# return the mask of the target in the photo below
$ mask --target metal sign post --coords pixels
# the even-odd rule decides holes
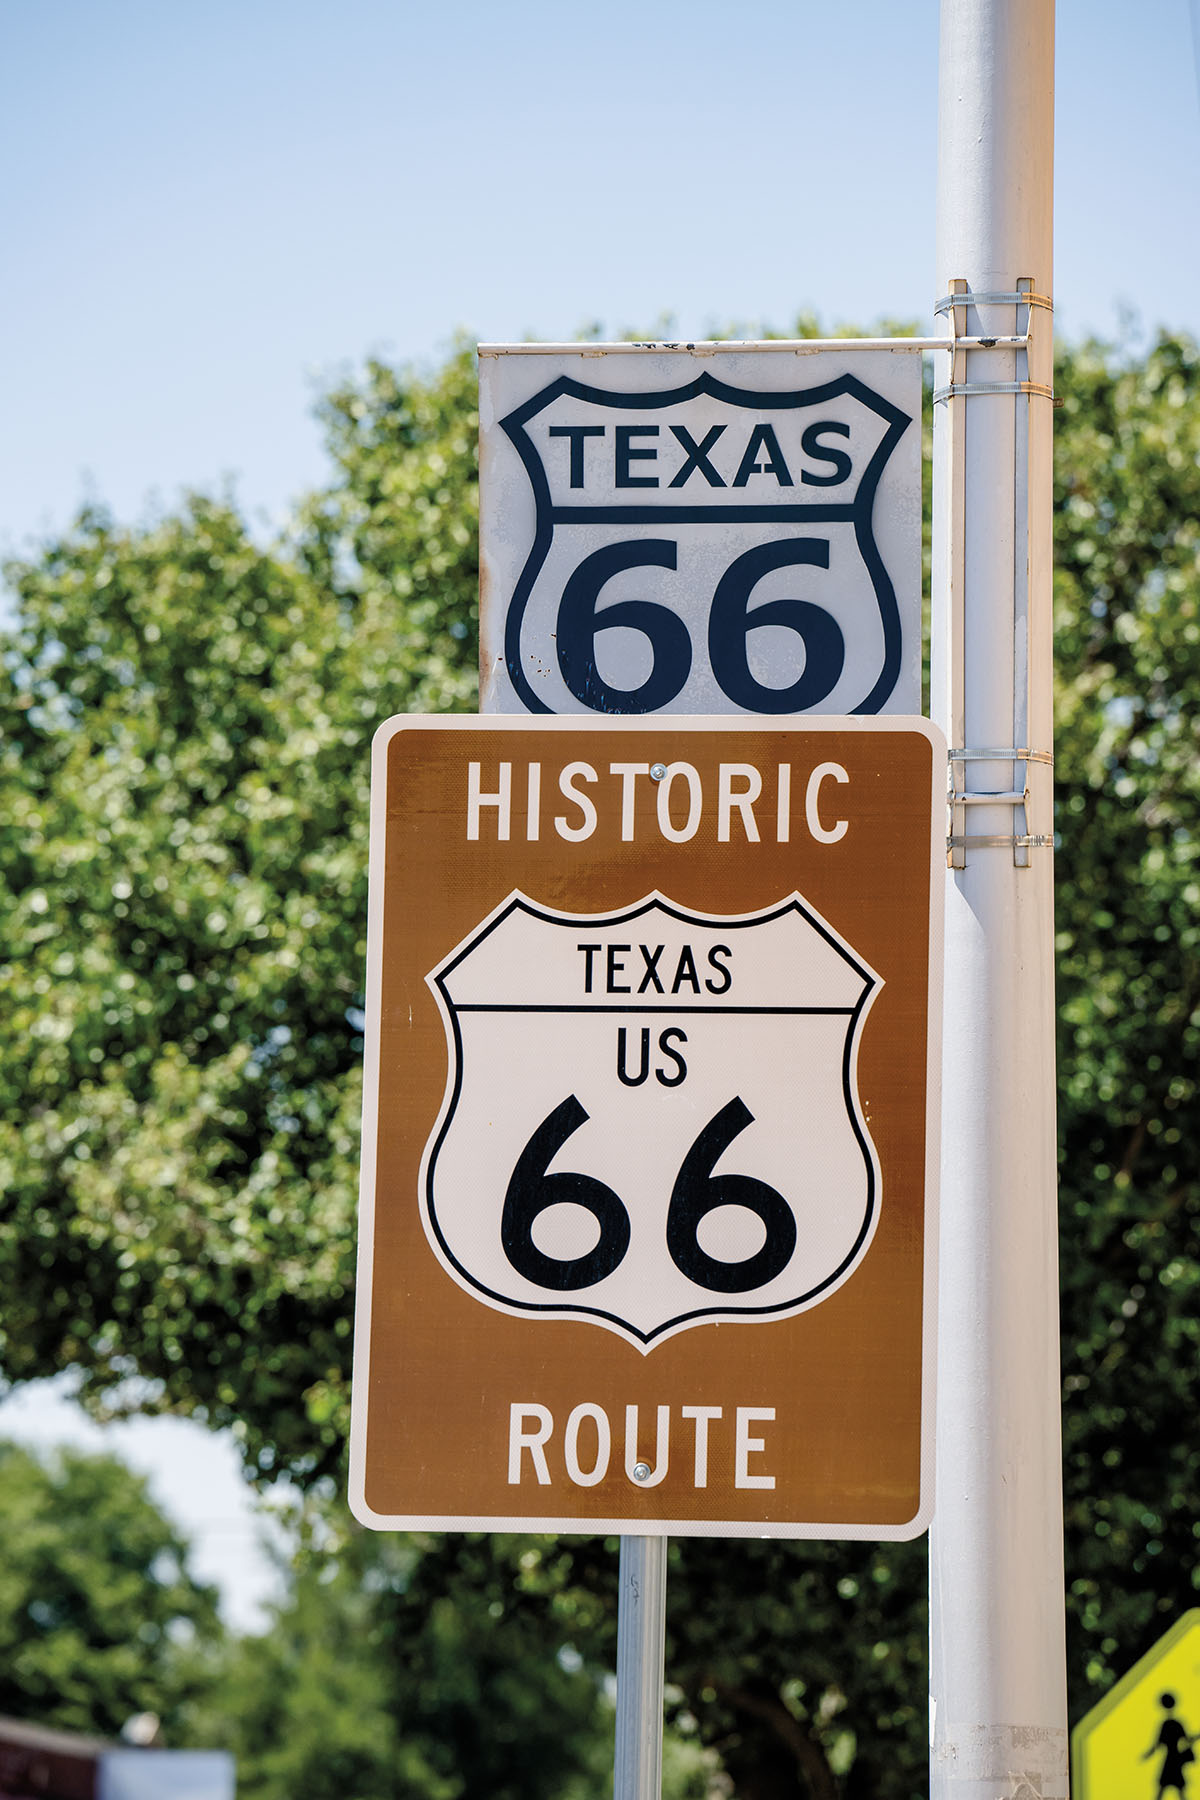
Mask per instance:
[[[620,1540],[614,1800],[657,1800],[661,1790],[664,1686],[664,1650],[667,1538],[625,1535]]]
[[[953,352],[939,356],[936,369],[932,711],[949,738],[953,785],[951,874],[948,882],[938,1452],[938,1499],[931,1539],[931,1793],[935,1800],[987,1800],[1020,1790],[1062,1800],[1067,1784],[1054,1102],[1051,730],[1051,215],[1054,0],[942,0],[938,240],[939,317]]]

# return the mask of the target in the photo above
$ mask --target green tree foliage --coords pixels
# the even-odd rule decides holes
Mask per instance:
[[[360,1085],[369,740],[377,723],[399,708],[442,710],[471,704],[475,573],[470,358],[460,352],[432,384],[408,383],[372,366],[362,391],[331,395],[326,408],[341,484],[312,509],[295,542],[271,554],[254,547],[234,512],[201,499],[149,530],[121,530],[93,511],[38,561],[10,570],[19,615],[0,672],[0,980],[10,1001],[0,1013],[0,1177],[5,1229],[0,1242],[0,1359],[10,1381],[74,1364],[85,1372],[85,1398],[102,1399],[134,1371],[155,1385],[138,1400],[236,1426],[253,1467],[315,1474],[337,1463],[344,1429]]]
[[[800,1544],[775,1540],[687,1538],[670,1542],[667,1619],[668,1716],[678,1736],[716,1751],[739,1800],[875,1800],[882,1795],[914,1800],[928,1791],[925,1559],[924,1545]],[[614,1541],[563,1539],[551,1547],[526,1549],[522,1572],[550,1596],[552,1614],[596,1660],[612,1659],[617,1545]]]
[[[240,1794],[248,1800],[346,1800],[463,1800],[481,1794],[493,1800],[582,1800],[601,1791],[611,1754],[611,1715],[602,1703],[597,1675],[546,1635],[543,1606],[512,1580],[514,1565],[505,1541],[473,1537],[457,1540],[453,1559],[439,1554],[440,1540],[363,1534],[327,1511],[297,1557],[288,1594],[263,1640],[245,1640],[230,1662],[225,1683],[209,1700],[209,1736],[219,1735],[223,1719],[238,1760]]]
[[[1120,356],[1092,345],[1065,359],[1057,461],[1058,815],[1061,838],[1057,899],[1067,1515],[1074,1696],[1080,1713],[1195,1600],[1200,1582],[1200,1447],[1193,1425],[1200,1407],[1200,754],[1200,358],[1193,342],[1164,335],[1145,356]]]
[[[118,1402],[135,1374],[137,1401],[235,1424],[253,1472],[314,1480],[336,1469],[345,1425],[364,905],[367,743],[377,721],[393,711],[472,706],[475,579],[474,392],[470,356],[461,348],[429,379],[373,364],[324,403],[334,477],[271,552],[254,547],[234,512],[201,500],[147,530],[121,531],[97,513],[9,575],[18,615],[0,675],[0,978],[12,999],[0,1015],[1,1366],[12,1380],[77,1365],[92,1405]],[[1197,1532],[1197,1210],[1198,804],[1200,417],[1196,347],[1168,335],[1144,353],[1090,344],[1061,357],[1057,444],[1059,888],[1067,1487],[1072,1689],[1078,1715],[1193,1597]],[[678,1741],[717,1745],[743,1800],[866,1795],[903,1800],[925,1791],[923,1547],[674,1544],[669,1621]],[[498,1633],[537,1601],[547,1622],[544,1648],[611,1664],[614,1553],[598,1541],[501,1541],[487,1551],[458,1538],[394,1547],[401,1575],[379,1576],[392,1552],[347,1549],[349,1581],[400,1583],[363,1632],[424,1669],[433,1696],[461,1617],[487,1692],[487,1627],[468,1596],[500,1604]],[[439,1697],[416,1734],[433,1783],[460,1778],[437,1758],[450,1700]],[[296,1608],[342,1594],[337,1575],[306,1578]],[[421,1594],[429,1635],[409,1634],[408,1593]],[[522,1657],[536,1632],[505,1641]]]
[[[378,676],[388,689],[391,710],[442,711],[474,706],[474,664],[477,634],[478,539],[476,374],[473,353],[461,343],[432,381],[372,360],[359,380],[346,382],[327,394],[318,408],[334,470],[333,484],[306,507],[299,539],[304,560],[329,590],[343,596],[354,614],[368,613],[379,631],[376,648],[387,658]]]
[[[194,1581],[187,1570],[187,1547],[148,1497],[145,1482],[113,1458],[63,1453],[46,1462],[7,1442],[0,1447],[0,1714],[70,1730],[113,1736],[135,1712],[157,1712],[169,1733],[205,1684],[204,1648],[215,1649],[220,1640],[213,1590]]]
[[[267,1634],[235,1645],[220,1680],[188,1717],[187,1732],[196,1743],[222,1743],[237,1755],[239,1797],[250,1800],[467,1800],[594,1800],[610,1791],[614,1719],[607,1664],[611,1659],[611,1574],[606,1571],[598,1593],[572,1582],[570,1554],[552,1538],[370,1534],[358,1529],[340,1505],[309,1501],[301,1527],[301,1544]],[[716,1758],[698,1744],[695,1729],[666,1732],[663,1800],[716,1800],[728,1790],[715,1784]]]

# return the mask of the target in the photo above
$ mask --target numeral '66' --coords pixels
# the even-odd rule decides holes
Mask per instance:
[[[845,642],[838,622],[814,601],[775,597],[750,608],[754,589],[765,576],[778,569],[803,566],[829,569],[829,540],[797,537],[756,546],[736,558],[719,580],[710,607],[707,638],[713,676],[728,699],[747,711],[772,714],[806,710],[822,702],[835,688],[845,663]],[[601,713],[644,713],[664,709],[683,690],[691,670],[694,651],[683,619],[664,604],[638,598],[616,600],[597,611],[603,587],[617,574],[639,567],[677,568],[677,544],[671,539],[648,538],[604,546],[585,557],[566,581],[558,611],[555,646],[561,674],[569,691],[586,706]],[[804,650],[803,668],[795,681],[783,688],[760,683],[751,669],[748,650],[749,633],[767,625],[795,632]],[[648,641],[652,655],[650,672],[638,687],[624,689],[604,680],[597,667],[596,638],[601,632],[620,627],[638,632]]]
[[[666,1222],[666,1246],[676,1266],[689,1280],[713,1292],[742,1293],[764,1286],[784,1270],[795,1249],[797,1231],[793,1213],[778,1191],[756,1178],[734,1173],[713,1175],[713,1166],[732,1141],[754,1120],[741,1097],[735,1097],[704,1126],[685,1156],[673,1186]],[[573,1172],[547,1173],[547,1164],[589,1116],[573,1093],[536,1128],[518,1159],[507,1187],[501,1222],[501,1238],[505,1254],[517,1273],[541,1288],[565,1293],[594,1285],[615,1271],[628,1251],[631,1233],[628,1211],[613,1190],[596,1178]],[[758,1216],[766,1233],[761,1248],[746,1258],[728,1262],[711,1255],[700,1245],[698,1233],[703,1220],[717,1208],[742,1207]],[[532,1231],[539,1216],[552,1207],[567,1202],[591,1212],[600,1230],[593,1249],[577,1257],[554,1257],[537,1247]]]

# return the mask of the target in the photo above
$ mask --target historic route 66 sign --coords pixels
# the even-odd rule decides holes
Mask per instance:
[[[758,914],[728,917],[692,913],[658,894],[618,914],[557,913],[515,893],[428,977],[442,1005],[450,1058],[445,1108],[426,1150],[421,1193],[428,1239],[450,1273],[480,1299],[511,1313],[593,1320],[647,1351],[667,1335],[716,1319],[784,1317],[814,1304],[849,1276],[871,1242],[879,1175],[856,1088],[856,1044],[879,979],[796,894]],[[495,1071],[511,1059],[523,1070],[522,1083],[498,1106]]]
[[[807,353],[779,345],[612,346],[543,352],[534,347],[481,346],[481,710],[532,713],[872,714],[920,710],[920,357],[855,351],[851,342],[835,351]]]
[[[592,720],[586,718],[393,719],[377,736],[374,765],[362,1185],[351,1464],[355,1513],[372,1525],[903,1538],[922,1528],[929,1509],[936,1120],[938,914],[945,835],[944,745],[926,721]]]

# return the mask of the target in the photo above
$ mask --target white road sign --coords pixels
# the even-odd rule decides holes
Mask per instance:
[[[481,711],[519,713],[868,714],[920,711],[921,535],[920,356],[855,350],[852,341],[832,351],[773,345],[481,347]]]
[[[878,1166],[856,1086],[857,1043],[879,978],[798,895],[748,915],[700,914],[656,894],[616,914],[553,911],[515,893],[429,976],[443,1011],[450,1063],[444,1110],[427,1149],[421,1186],[426,1232],[444,1267],[476,1297],[508,1313],[591,1319],[646,1351],[670,1335],[715,1319],[790,1317],[828,1295],[854,1270],[870,1243],[876,1216]],[[496,1070],[517,1066],[524,1078],[503,1106],[498,1104]]]

